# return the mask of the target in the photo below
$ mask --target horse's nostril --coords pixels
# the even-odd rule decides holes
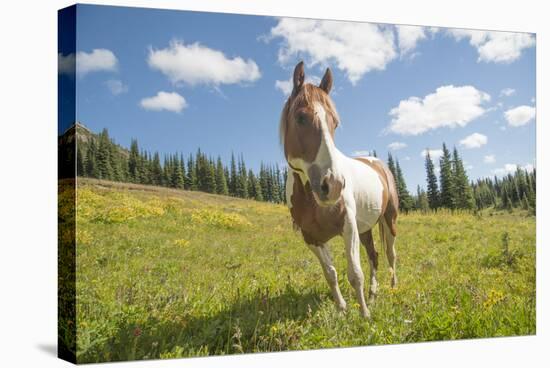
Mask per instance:
[[[324,195],[328,195],[329,191],[329,187],[327,181],[325,180],[323,180],[321,187],[321,193]]]

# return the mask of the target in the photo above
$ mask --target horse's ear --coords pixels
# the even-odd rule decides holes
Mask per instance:
[[[303,86],[305,77],[304,66],[304,65],[303,61],[300,61],[296,66],[294,70],[293,79],[293,90],[292,94],[294,94]]]
[[[333,85],[333,77],[330,68],[327,68],[325,73],[320,83],[319,88],[323,89],[328,95]]]

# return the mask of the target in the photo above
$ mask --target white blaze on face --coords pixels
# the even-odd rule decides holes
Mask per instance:
[[[292,167],[299,169],[298,173],[304,184],[310,181],[307,172],[312,165],[318,165],[324,177],[327,171],[327,168],[331,168],[332,159],[333,155],[330,154],[334,151],[334,143],[330,134],[326,121],[326,111],[320,103],[315,103],[314,108],[315,116],[320,120],[322,133],[321,134],[321,141],[314,161],[309,163],[300,158],[291,158],[288,160]]]
[[[335,161],[336,159],[336,151],[337,151],[328,126],[326,116],[326,112],[323,106],[318,102],[314,104],[314,110],[316,115],[320,120],[322,132],[320,146],[313,164],[316,164],[321,170],[321,178],[332,172],[334,175],[338,176],[339,172]]]
[[[322,105],[318,102],[314,104],[315,117],[319,119],[321,128],[321,140],[317,154],[313,162],[306,162],[300,158],[291,158],[287,161],[293,166],[289,168],[292,172],[296,172],[304,185],[310,181],[308,174],[309,169],[315,164],[320,170],[320,176],[321,180],[327,175],[333,174],[337,177],[342,177],[335,162],[337,155],[337,149],[332,138],[327,122],[326,111]],[[293,180],[287,180],[286,190],[287,202],[290,208],[292,206],[290,199],[293,188]],[[299,170],[299,171],[292,170],[292,167]],[[289,178],[293,176],[290,174]]]

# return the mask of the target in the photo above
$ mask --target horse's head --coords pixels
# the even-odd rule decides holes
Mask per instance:
[[[293,90],[284,107],[281,118],[280,127],[280,136],[286,159],[293,170],[298,171],[305,180],[309,182],[315,198],[319,205],[332,205],[340,199],[345,183],[338,166],[338,161],[336,157],[339,153],[336,149],[334,143],[334,132],[339,123],[339,118],[329,93],[333,83],[331,70],[327,69],[318,87],[305,82],[304,65],[301,61],[295,68],[293,76]]]

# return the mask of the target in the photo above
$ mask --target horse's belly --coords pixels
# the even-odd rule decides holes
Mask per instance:
[[[356,220],[359,232],[362,233],[369,230],[376,225],[383,211],[383,188],[381,184],[377,185],[378,178],[374,178],[369,184],[370,185],[361,187],[364,190],[358,190],[355,195],[356,209]]]
[[[375,226],[379,219],[381,215],[381,209],[375,209],[364,211],[359,210],[358,208],[356,218],[358,230],[360,234],[365,232],[371,229]]]

